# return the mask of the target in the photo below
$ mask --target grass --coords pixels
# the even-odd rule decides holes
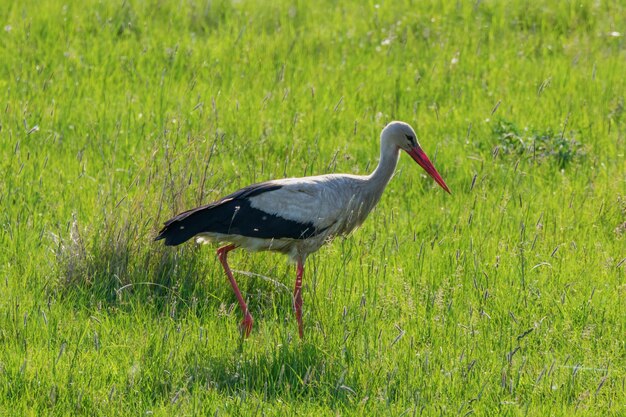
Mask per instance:
[[[197,1],[73,2],[25,0],[0,7],[0,205],[0,415],[531,415],[623,415],[626,411],[626,208],[625,121],[623,117],[626,7],[620,2],[447,2],[305,2]],[[332,172],[367,173],[377,163],[379,129],[392,119],[409,121],[454,194],[448,196],[405,157],[380,203],[363,227],[347,239],[338,239],[310,259],[305,274],[304,309],[306,341],[298,341],[290,300],[295,271],[280,255],[233,253],[231,259],[237,275],[256,321],[252,336],[243,342],[236,328],[241,316],[212,249],[189,244],[173,249],[151,241],[161,223],[175,213],[259,180]]]

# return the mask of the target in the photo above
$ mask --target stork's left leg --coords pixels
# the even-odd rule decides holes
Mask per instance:
[[[241,327],[244,337],[248,337],[249,336],[253,326],[253,319],[249,311],[246,303],[237,285],[227,261],[227,253],[237,247],[231,244],[219,248],[217,251],[217,255],[229,280],[234,291],[242,311],[244,315],[244,319],[241,323]]]
[[[304,265],[302,261],[298,259],[297,266],[297,272],[295,285],[294,292],[294,307],[296,318],[298,325],[299,335],[302,340],[303,338],[303,333],[302,310],[302,280],[304,269]]]

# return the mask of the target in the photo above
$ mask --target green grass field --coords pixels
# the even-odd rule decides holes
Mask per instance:
[[[107,415],[292,415],[625,416],[626,412],[626,7],[622,1],[379,1],[94,1],[4,1],[0,14],[0,416]],[[424,147],[453,192],[448,196],[405,155],[380,203],[361,229],[346,239],[337,239],[309,259],[304,280],[305,341],[300,343],[290,301],[295,269],[281,254],[236,252],[229,258],[256,322],[251,338],[242,340],[237,326],[242,316],[212,247],[189,243],[172,249],[152,241],[162,222],[178,212],[212,200],[257,180],[335,172],[369,173],[377,163],[380,129],[394,118],[413,124]]]

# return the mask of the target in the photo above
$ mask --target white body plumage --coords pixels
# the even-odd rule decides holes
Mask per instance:
[[[325,243],[336,236],[348,234],[361,225],[378,201],[386,183],[382,187],[373,185],[369,176],[333,174],[300,178],[292,178],[270,181],[266,184],[281,186],[280,188],[250,197],[250,206],[265,213],[300,223],[311,223],[319,233],[305,239],[291,238],[259,238],[211,232],[197,234],[197,241],[201,243],[216,242],[227,242],[252,251],[270,250],[287,254],[294,263],[299,259],[303,262],[309,254],[315,252]]]

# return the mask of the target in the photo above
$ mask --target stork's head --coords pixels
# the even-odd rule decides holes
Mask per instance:
[[[446,192],[451,193],[444,181],[427,156],[420,146],[416,135],[413,129],[409,124],[399,121],[392,121],[381,131],[381,141],[397,146],[397,148],[406,151]]]

